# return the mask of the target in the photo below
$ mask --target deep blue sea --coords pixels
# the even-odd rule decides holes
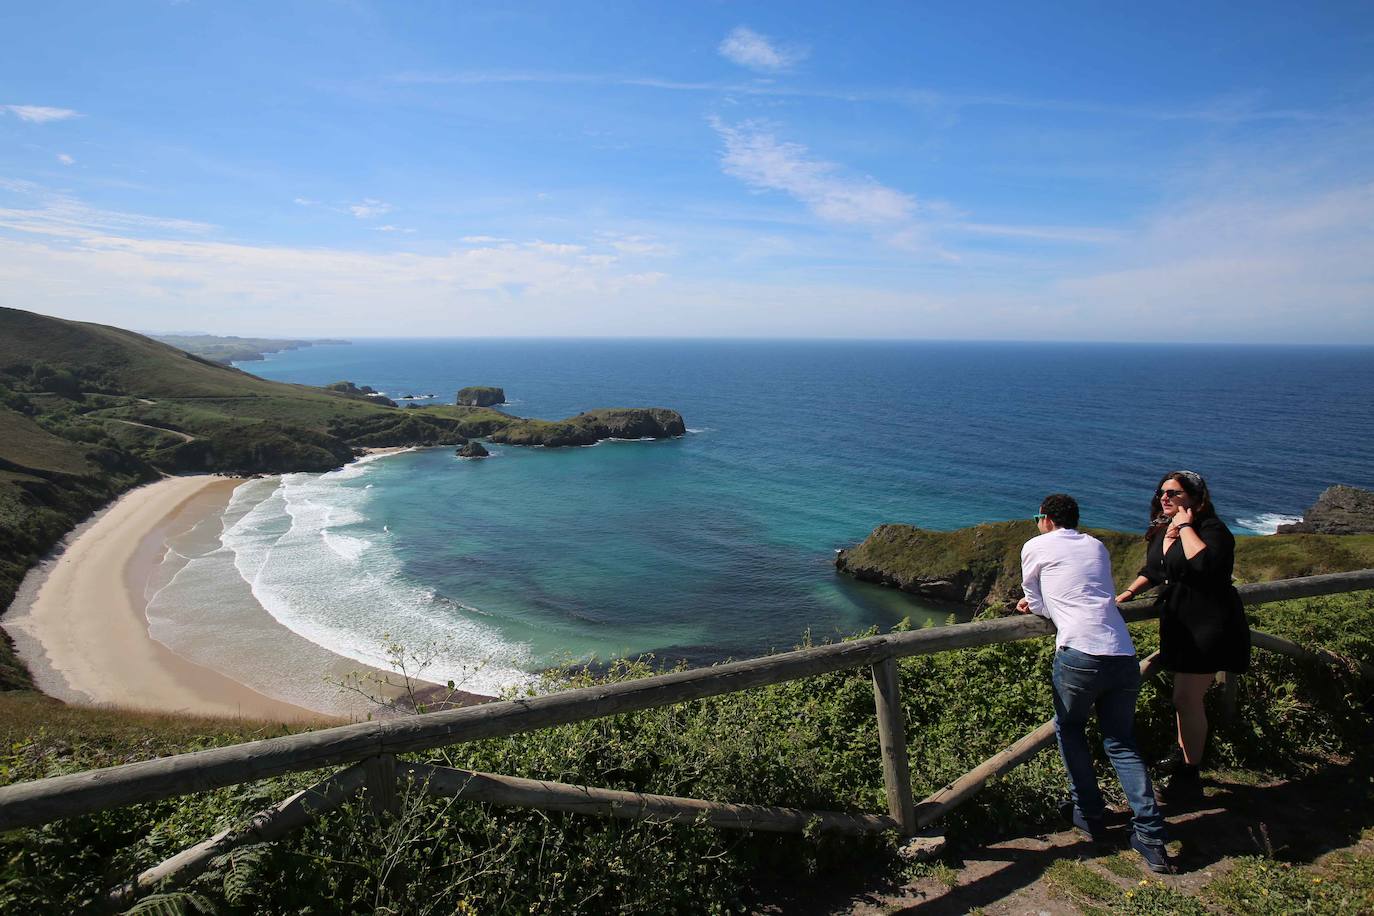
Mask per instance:
[[[1207,476],[1221,515],[1238,532],[1263,533],[1305,509],[1330,483],[1374,487],[1374,348],[1006,343],[596,340],[390,340],[289,351],[240,368],[271,379],[317,385],[347,379],[397,397],[432,393],[447,404],[464,385],[502,385],[512,414],[552,419],[603,406],[663,406],[681,411],[691,432],[682,439],[551,450],[493,446],[490,460],[461,460],[446,448],[379,458],[329,475],[290,475],[241,487],[224,541],[264,606],[298,632],[347,655],[375,662],[379,642],[444,643],[434,675],[455,674],[466,664],[486,665],[467,685],[481,690],[562,661],[651,652],[696,664],[794,646],[808,630],[819,637],[947,615],[900,594],[840,578],[833,571],[834,550],[860,541],[877,523],[902,522],[939,529],[1031,515],[1048,492],[1066,491],[1080,499],[1084,525],[1139,531],[1160,473],[1186,467]]]

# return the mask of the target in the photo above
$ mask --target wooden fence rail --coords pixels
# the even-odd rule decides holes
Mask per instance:
[[[912,795],[896,659],[1053,634],[1053,625],[1041,617],[1023,616],[881,635],[630,681],[432,713],[399,720],[355,724],[0,787],[0,831],[340,764],[354,765],[254,816],[246,827],[227,830],[147,871],[110,893],[111,904],[128,903],[160,884],[184,883],[234,846],[276,838],[339,805],[362,789],[378,817],[397,812],[402,788],[480,801],[666,822],[689,821],[739,829],[801,831],[809,827],[855,833],[895,830],[906,836],[933,823],[998,776],[1035,755],[1053,740],[1052,720],[916,805]],[[396,755],[659,707],[859,667],[871,668],[888,815],[857,814],[726,803],[570,785],[397,761]],[[1374,569],[1240,586],[1246,605],[1374,588]],[[1374,677],[1374,668],[1252,630],[1253,645]],[[1122,610],[1128,622],[1153,618],[1153,608],[1140,601]],[[1154,670],[1156,655],[1140,663],[1143,678]]]
[[[877,665],[892,659],[1019,640],[1053,634],[1053,625],[1044,618],[1027,615],[881,635],[619,683],[593,686],[543,696],[496,702],[382,722],[359,723],[0,787],[0,829],[38,825],[57,819],[211,790],[281,775],[514,734],[710,697],[826,673]],[[1241,586],[1242,599],[1251,604],[1374,588],[1373,569]],[[1153,608],[1128,606],[1123,610],[1128,622],[1153,618]]]

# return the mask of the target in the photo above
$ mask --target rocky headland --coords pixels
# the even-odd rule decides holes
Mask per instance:
[[[1326,534],[1335,535],[1374,534],[1374,491],[1343,485],[1334,485],[1322,492],[1315,503],[1306,512],[1301,522],[1278,526],[1278,534]]]
[[[881,524],[859,545],[838,551],[835,558],[836,571],[869,582],[895,588],[929,601],[975,609],[1011,607],[1021,596],[1020,549],[1038,531],[1031,521],[1008,521],[983,524],[951,531],[933,531],[905,524]],[[1374,535],[1299,534],[1274,536],[1243,536],[1237,538],[1235,579],[1240,583],[1345,571],[1374,567]],[[1143,563],[1145,544],[1139,533],[1083,529],[1103,542],[1110,554],[1117,585],[1122,589],[1134,578]]]
[[[520,419],[488,436],[490,441],[503,444],[554,447],[591,445],[606,439],[662,439],[685,435],[685,421],[678,412],[663,408],[607,408],[585,412],[561,421]]]
[[[320,345],[349,345],[351,341],[331,339],[299,340],[259,338],[247,338],[201,334],[187,335],[149,335],[154,338],[189,353],[226,365],[236,362],[263,361],[268,354]]]

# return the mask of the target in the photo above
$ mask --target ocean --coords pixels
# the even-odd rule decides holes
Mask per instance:
[[[273,617],[307,639],[350,658],[387,667],[387,645],[404,647],[425,677],[491,693],[556,664],[652,654],[665,663],[701,664],[748,656],[901,621],[944,623],[951,610],[835,575],[832,556],[886,521],[943,529],[1034,514],[1043,495],[1062,490],[1079,498],[1085,526],[1141,530],[1159,474],[1184,467],[1207,476],[1220,513],[1237,533],[1262,534],[1298,515],[1331,483],[1374,486],[1374,347],[1330,347],[831,341],[387,339],[285,352],[240,367],[269,379],[317,385],[346,379],[398,397],[433,394],[446,404],[463,385],[502,385],[512,414],[556,420],[596,406],[662,406],[682,412],[690,432],[680,439],[555,449],[492,446],[489,460],[459,460],[450,449],[421,450],[367,460],[330,474],[296,474],[251,481],[237,490],[214,554],[191,562],[240,579]],[[177,607],[179,587],[205,589],[205,577],[187,573],[159,583],[159,607]],[[162,639],[175,647],[175,618],[162,620]]]

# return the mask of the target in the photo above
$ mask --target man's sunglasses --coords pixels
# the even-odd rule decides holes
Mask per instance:
[[[1032,516],[1032,521],[1038,522],[1048,517],[1045,513],[1040,513]]]

